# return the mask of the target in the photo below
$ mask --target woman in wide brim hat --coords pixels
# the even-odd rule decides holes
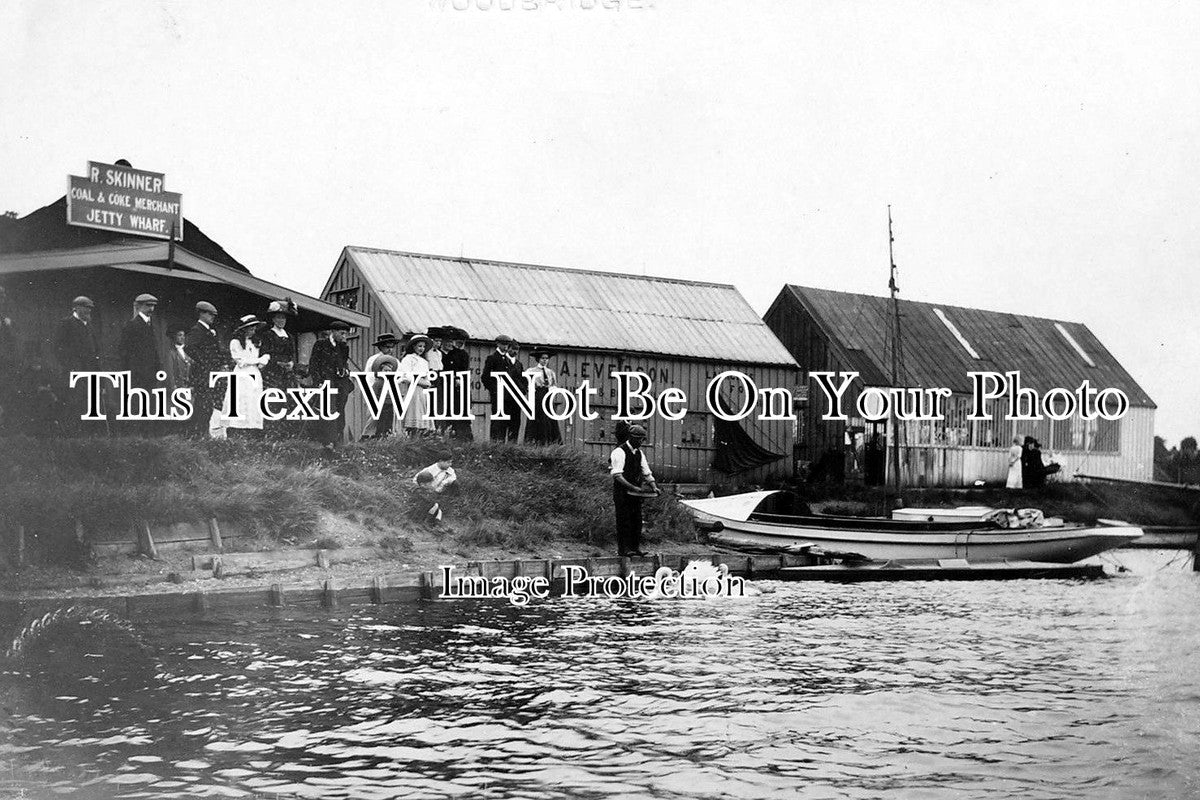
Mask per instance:
[[[256,331],[264,327],[266,327],[267,323],[259,319],[253,314],[243,316],[239,320],[239,325],[234,328],[235,333],[240,333],[246,328],[250,328]]]
[[[403,392],[407,393],[411,384],[415,382],[420,387],[405,409],[402,422],[405,431],[411,436],[424,435],[433,431],[435,427],[434,423],[429,417],[427,388],[432,386],[433,381],[430,372],[430,365],[424,355],[431,343],[431,338],[422,334],[414,334],[409,339],[405,348],[406,354],[399,364],[400,387]]]
[[[226,428],[263,430],[264,421],[260,400],[263,386],[261,368],[270,361],[270,356],[261,353],[253,337],[267,324],[251,314],[241,317],[234,331],[234,337],[230,342],[230,353],[234,366],[234,378],[237,388],[237,408],[232,410],[228,391],[224,400],[221,413],[222,431]],[[217,438],[224,438],[219,433]]]
[[[543,346],[537,346],[531,351],[531,356],[536,362],[522,373],[535,389],[534,413],[525,426],[524,440],[528,444],[561,444],[561,432],[557,421],[547,415],[543,408],[543,402],[550,389],[557,385],[557,376],[554,370],[549,367],[549,360],[554,352]]]
[[[418,344],[424,345],[423,351],[419,354],[422,358],[432,344],[432,340],[428,335],[422,334],[413,334],[407,341],[405,345],[405,353],[410,354],[414,353]]]

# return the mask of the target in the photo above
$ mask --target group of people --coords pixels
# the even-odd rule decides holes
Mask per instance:
[[[534,412],[525,425],[524,442],[534,444],[561,444],[561,432],[557,421],[545,413],[543,404],[548,391],[558,385],[557,374],[548,364],[553,352],[543,347],[535,347],[530,353],[535,362],[527,367],[520,358],[520,344],[510,336],[502,334],[496,337],[494,350],[485,360],[482,368],[483,384],[489,395],[491,414],[489,437],[495,441],[519,441],[522,416],[515,408],[511,400],[506,404],[507,420],[496,419],[500,394],[501,375],[506,375],[517,392],[524,394],[530,385],[534,388]]]
[[[1008,469],[1006,487],[1010,489],[1033,488],[1040,488],[1045,485],[1046,477],[1060,471],[1061,465],[1053,462],[1045,464],[1040,442],[1032,436],[1025,436],[1023,442],[1020,437],[1014,437],[1012,446],[1008,449]]]
[[[252,314],[237,318],[228,336],[217,332],[218,307],[206,300],[194,303],[195,321],[191,326],[172,324],[165,329],[169,345],[161,348],[153,321],[160,301],[153,294],[141,293],[134,298],[132,316],[121,324],[116,350],[115,371],[129,373],[128,388],[170,397],[178,389],[188,390],[193,408],[191,416],[180,420],[144,419],[126,420],[107,432],[150,433],[189,433],[225,439],[231,429],[258,431],[273,425],[280,434],[295,435],[307,430],[320,441],[331,445],[341,440],[341,414],[351,390],[347,323],[333,321],[314,343],[307,367],[299,365],[296,335],[289,329],[298,312],[290,298],[269,303],[263,320]],[[98,426],[82,420],[88,401],[86,385],[81,380],[71,387],[70,373],[102,371],[101,338],[93,320],[95,301],[82,295],[71,300],[71,314],[57,321],[51,337],[51,350],[57,369],[32,358],[16,380],[4,380],[12,370],[0,363],[0,382],[11,391],[0,393],[0,420],[7,428],[35,434],[58,432],[73,436],[98,431]],[[287,420],[265,421],[259,401],[265,388],[288,389],[306,384],[313,386],[329,383],[336,385],[337,420],[320,420],[303,425]],[[129,409],[140,417],[165,417],[170,406],[138,395]],[[210,377],[216,372],[233,372],[238,391],[232,393],[228,381],[211,382]],[[0,314],[0,339],[12,336],[12,321]],[[102,396],[107,426],[115,413]]]
[[[419,388],[401,414],[391,403],[383,402],[378,418],[371,421],[363,432],[363,438],[376,438],[396,434],[400,428],[410,437],[438,433],[454,439],[469,441],[473,436],[469,419],[446,419],[468,416],[462,402],[470,395],[461,382],[470,381],[470,359],[466,347],[469,336],[464,329],[454,326],[430,327],[425,334],[410,333],[402,340],[391,333],[382,333],[374,342],[376,352],[364,364],[364,371],[371,374],[373,391],[381,397],[386,374],[394,371],[401,396],[407,394],[414,382]],[[547,348],[535,347],[531,353],[534,363],[528,366],[520,359],[520,344],[504,333],[495,338],[495,348],[482,365],[481,382],[488,394],[490,403],[489,438],[495,441],[521,442],[521,421],[526,420],[523,441],[529,444],[556,444],[562,441],[558,422],[543,412],[545,395],[558,384],[557,373],[548,365],[553,353]],[[534,391],[534,413],[526,419],[512,399],[505,406],[507,419],[497,418],[501,385],[507,379],[511,392],[524,397],[531,386]],[[399,360],[395,353],[403,341],[404,354]]]
[[[381,438],[402,432],[410,437],[437,434],[464,441],[473,439],[469,420],[442,419],[451,416],[465,416],[467,409],[461,407],[462,382],[467,381],[470,367],[466,344],[470,336],[464,329],[454,326],[435,326],[427,329],[426,333],[408,333],[403,340],[389,331],[379,335],[374,342],[375,352],[367,360],[362,369],[371,375],[372,387],[377,396],[384,397],[384,384],[387,373],[394,373],[401,397],[412,393],[412,398],[402,412],[390,402],[383,402],[377,418],[369,422],[362,433],[362,438]],[[403,344],[403,357],[397,358],[396,351]]]

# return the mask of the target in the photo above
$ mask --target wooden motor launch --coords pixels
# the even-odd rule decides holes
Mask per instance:
[[[986,515],[975,509],[965,520],[953,521],[844,517],[813,514],[793,495],[783,491],[762,491],[712,498],[683,501],[715,543],[742,548],[783,550],[811,545],[830,552],[855,554],[871,560],[916,561],[955,559],[975,562],[1013,560],[1059,563],[1072,563],[1121,546],[1144,535],[1140,527],[1110,522],[1092,526],[1042,519],[1040,512],[1031,515],[996,509]]]

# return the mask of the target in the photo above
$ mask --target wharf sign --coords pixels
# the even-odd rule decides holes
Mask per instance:
[[[131,167],[88,161],[87,176],[70,176],[67,198],[67,224],[169,240],[173,235],[177,241],[183,239],[183,217],[181,209],[181,194],[164,190],[164,174],[135,169]]]

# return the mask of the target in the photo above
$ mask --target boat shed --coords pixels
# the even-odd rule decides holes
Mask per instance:
[[[599,418],[588,422],[575,415],[560,423],[564,443],[606,460],[612,448],[616,389],[613,371],[638,370],[652,378],[654,395],[668,387],[679,387],[687,396],[687,414],[678,422],[655,416],[648,420],[646,447],[657,477],[671,481],[728,484],[758,483],[773,475],[790,474],[792,466],[792,422],[762,422],[755,411],[740,422],[725,423],[710,413],[704,396],[708,381],[727,369],[743,372],[759,386],[796,388],[798,365],[732,285],[354,247],[345,247],[321,295],[328,301],[369,315],[373,332],[425,332],[429,327],[454,325],[469,332],[473,434],[478,441],[488,436],[488,397],[479,380],[483,361],[493,350],[496,335],[507,334],[522,344],[521,360],[527,364],[534,344],[554,350],[550,366],[557,371],[559,385],[573,391],[585,377],[599,392],[592,405]],[[361,366],[374,351],[369,335],[351,338],[351,357]],[[349,404],[352,430],[367,423],[360,397]],[[722,401],[737,402],[739,393],[731,391]]]
[[[258,278],[189,220],[184,219],[182,239],[174,242],[67,224],[66,197],[20,218],[0,218],[0,281],[8,300],[0,316],[9,317],[17,349],[14,358],[22,368],[39,363],[54,368],[52,340],[57,323],[71,313],[73,299],[83,294],[94,301],[93,317],[101,347],[101,369],[116,369],[120,327],[133,315],[133,299],[143,292],[155,295],[159,302],[153,319],[164,364],[170,344],[165,331],[170,324],[192,325],[195,321],[195,303],[204,299],[219,308],[217,328],[224,341],[239,316],[253,313],[264,319],[270,301],[291,297],[299,313],[289,328],[298,334],[299,362],[306,362],[315,331],[323,330],[335,319],[360,328],[371,323],[365,315]]]
[[[1155,404],[1085,324],[940,304],[899,300],[901,354],[898,384],[908,387],[943,387],[953,390],[942,420],[905,423],[901,428],[901,479],[906,486],[965,486],[977,481],[1004,482],[1007,469],[1007,451],[1014,437],[1034,436],[1062,467],[1061,480],[1076,473],[1139,480],[1152,479]],[[893,439],[884,425],[856,417],[854,398],[864,387],[892,387],[889,329],[893,306],[888,298],[790,285],[784,287],[763,319],[802,366],[808,397],[797,432],[797,456],[826,478],[862,479],[872,435],[879,433],[885,446],[887,470],[891,470]],[[1113,387],[1127,394],[1130,408],[1119,420],[1083,419],[1077,414],[1065,420],[1009,421],[1003,403],[993,403],[992,420],[970,420],[970,372],[1020,372],[1022,385],[1043,393],[1057,386],[1072,392],[1086,379],[1094,389]],[[808,375],[817,370],[860,373],[847,395],[847,423],[824,421],[825,398]]]

